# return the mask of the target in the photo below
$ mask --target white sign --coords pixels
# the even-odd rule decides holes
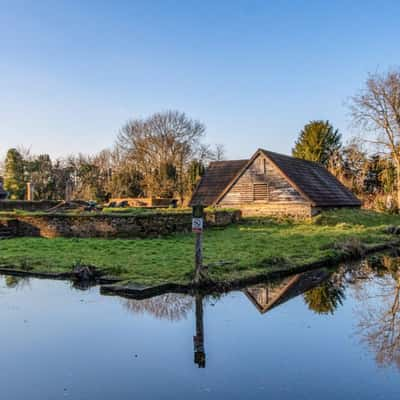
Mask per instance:
[[[192,232],[199,233],[203,232],[203,218],[193,218],[192,221]]]

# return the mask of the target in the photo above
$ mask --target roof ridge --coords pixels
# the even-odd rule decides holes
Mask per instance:
[[[303,162],[313,164],[311,165],[316,165],[325,168],[322,164],[316,161],[314,161],[308,160],[293,156],[285,154],[272,151],[261,148],[259,150],[268,154],[269,153],[284,157],[285,157]]]

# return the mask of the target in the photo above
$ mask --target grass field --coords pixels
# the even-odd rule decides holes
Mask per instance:
[[[325,212],[308,222],[278,221],[272,219],[246,220],[239,224],[223,229],[209,229],[204,234],[204,250],[205,264],[215,265],[209,268],[211,278],[217,280],[229,280],[259,274],[267,270],[275,270],[285,268],[289,265],[299,266],[338,254],[342,243],[351,240],[365,244],[382,244],[394,238],[384,231],[387,225],[400,225],[400,217],[368,211],[352,210]],[[192,234],[179,234],[161,239],[113,240],[99,239],[69,239],[19,238],[0,241],[0,266],[8,266],[20,269],[44,272],[55,272],[70,271],[74,264],[90,264],[107,270],[109,274],[129,281],[146,284],[173,282],[182,283],[190,281],[193,268],[194,239]]]

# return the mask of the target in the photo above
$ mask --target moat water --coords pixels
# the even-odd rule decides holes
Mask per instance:
[[[319,270],[221,295],[191,297],[179,294],[168,294],[144,300],[102,296],[97,286],[84,290],[75,288],[68,282],[0,276],[0,313],[1,317],[0,342],[0,374],[1,400],[105,399],[297,399],[398,399],[400,394],[400,261],[396,257],[376,256],[357,264],[343,265],[334,270]]]

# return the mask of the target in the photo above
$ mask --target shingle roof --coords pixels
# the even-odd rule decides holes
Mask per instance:
[[[325,168],[321,165],[317,163],[296,158],[260,149],[281,171],[292,184],[316,206],[326,207],[355,206],[360,206],[361,202],[355,195],[342,184]]]
[[[248,160],[232,160],[228,161],[221,161],[211,162],[193,194],[189,205],[194,205],[199,204],[208,206],[214,203],[222,192],[248,162]]]

